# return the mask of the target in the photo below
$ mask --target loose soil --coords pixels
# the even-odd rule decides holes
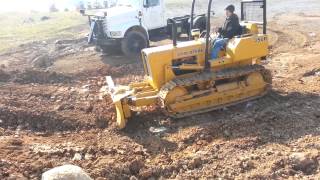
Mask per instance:
[[[61,40],[56,42],[36,42],[22,45],[0,55],[0,179],[39,179],[43,172],[53,167],[65,164],[75,164],[85,169],[93,179],[129,179],[135,177],[139,179],[157,178],[174,179],[189,179],[193,178],[216,179],[316,179],[320,178],[320,34],[320,14],[291,13],[274,15],[268,26],[271,44],[271,53],[264,65],[273,72],[273,89],[268,95],[260,99],[204,114],[177,120],[166,117],[158,107],[151,107],[136,115],[125,130],[119,132],[115,125],[115,110],[110,99],[104,100],[102,88],[105,84],[105,75],[112,75],[117,84],[125,84],[143,79],[143,69],[139,60],[131,60],[120,55],[102,55],[86,44],[84,39]],[[158,133],[153,130],[163,126],[166,131]]]

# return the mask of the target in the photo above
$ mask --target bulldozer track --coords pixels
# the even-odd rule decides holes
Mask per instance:
[[[200,114],[223,108],[241,103],[259,98],[264,96],[271,89],[272,79],[271,72],[265,68],[261,65],[247,65],[249,66],[242,67],[230,68],[222,70],[215,72],[203,72],[196,74],[191,77],[187,77],[177,78],[172,80],[165,84],[161,90],[160,89],[159,95],[160,103],[163,108],[168,116],[175,118],[181,118],[198,114]],[[268,84],[267,90],[263,94],[249,98],[219,106],[210,107],[205,109],[190,111],[191,112],[176,113],[172,113],[167,110],[165,102],[166,97],[170,91],[177,87],[181,86],[183,87],[195,85],[208,81],[214,81],[239,77],[253,73],[255,72],[260,72],[265,80]]]

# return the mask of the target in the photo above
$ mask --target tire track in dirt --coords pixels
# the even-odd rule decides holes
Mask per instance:
[[[273,53],[281,53],[291,51],[293,51],[300,48],[303,48],[308,44],[309,40],[307,36],[303,33],[297,30],[291,31],[285,30],[276,26],[275,27],[275,28],[269,30],[272,37],[271,38],[271,43],[270,41],[271,46],[274,51]]]

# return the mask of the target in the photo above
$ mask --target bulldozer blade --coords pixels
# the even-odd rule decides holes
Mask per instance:
[[[127,86],[120,87],[116,87],[114,81],[113,81],[111,76],[107,76],[106,79],[106,80],[108,87],[108,92],[110,95],[115,106],[116,110],[116,122],[119,129],[121,129],[125,128],[127,121],[127,117],[128,119],[131,115],[131,112],[127,103],[126,104],[127,101],[125,99],[132,94],[132,90],[129,90]]]
[[[134,91],[130,90],[128,86],[115,86],[115,84],[111,76],[107,76],[106,79],[108,89],[108,93],[109,93],[114,103],[115,103],[124,99],[132,94],[133,92]]]
[[[118,102],[114,102],[116,110],[117,124],[118,128],[121,129],[125,128],[127,120],[126,119],[123,107],[121,101],[116,101]]]
[[[107,76],[106,79],[106,81],[108,86],[108,90],[111,94],[112,93],[115,91],[115,85],[113,80],[111,76]]]

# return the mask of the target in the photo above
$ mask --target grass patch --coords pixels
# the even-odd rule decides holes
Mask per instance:
[[[87,19],[76,12],[68,12],[46,13],[12,13],[0,14],[0,26],[1,24],[0,33],[0,52],[17,46],[20,44],[35,41],[40,41],[50,39],[56,39],[60,37],[74,37],[79,35],[79,27],[84,27],[87,22]],[[45,20],[40,19],[46,15],[49,19]]]

